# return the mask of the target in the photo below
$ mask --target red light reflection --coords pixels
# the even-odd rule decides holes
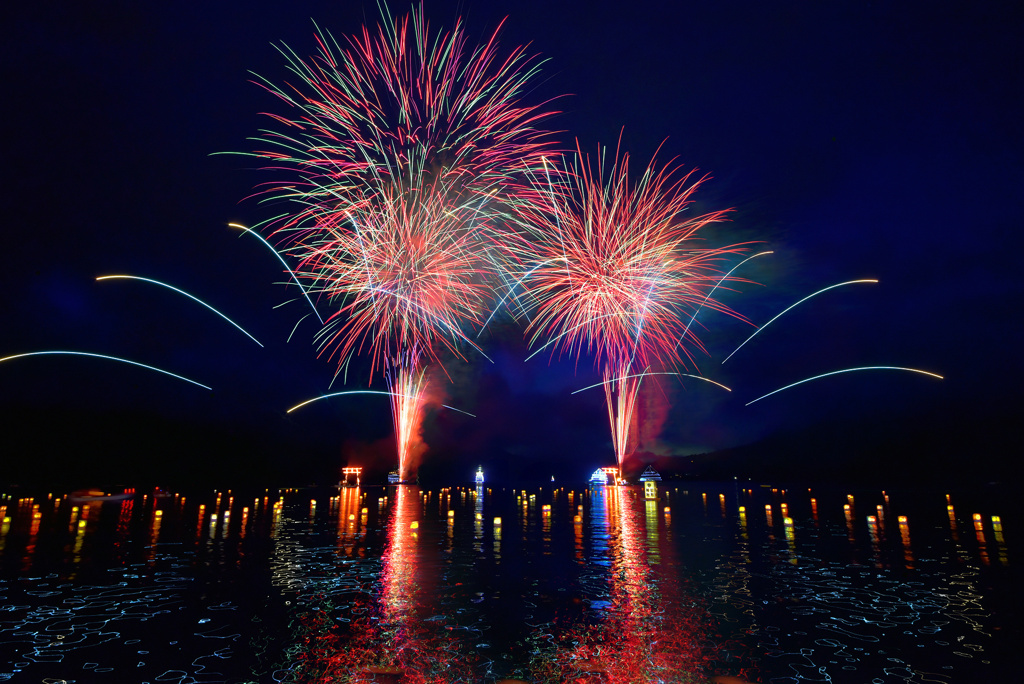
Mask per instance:
[[[394,493],[387,529],[387,543],[382,558],[378,592],[374,599],[357,600],[344,611],[352,620],[338,625],[325,610],[313,610],[303,616],[303,651],[299,658],[303,681],[399,682],[413,684],[436,684],[473,680],[469,659],[459,651],[461,647],[444,624],[428,620],[436,596],[423,588],[426,573],[420,558],[420,534],[421,498],[418,487],[401,485]],[[358,494],[354,493],[347,498],[343,492],[339,513],[339,551],[350,554],[357,524]]]
[[[535,667],[535,674],[560,682],[600,682],[633,683],[664,681],[701,681],[711,668],[718,648],[713,641],[715,631],[707,606],[682,588],[672,549],[657,527],[666,523],[658,516],[645,516],[645,504],[634,489],[620,486],[606,488],[606,520],[610,537],[611,571],[609,575],[610,600],[601,623],[574,626],[559,638],[562,647],[552,660]]]

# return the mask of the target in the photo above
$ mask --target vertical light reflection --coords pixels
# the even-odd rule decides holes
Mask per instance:
[[[380,590],[374,610],[353,622],[347,637],[332,633],[318,642],[311,663],[319,681],[453,682],[470,680],[468,662],[458,652],[451,632],[436,621],[424,619],[436,611],[436,595],[428,589],[432,581],[422,560],[419,535],[429,529],[427,524],[420,525],[424,502],[416,485],[395,486],[386,531],[387,538],[381,560],[379,580]],[[326,659],[326,663],[316,662],[317,657]]]
[[[483,523],[483,507],[484,503],[482,493],[483,488],[479,485],[473,493],[474,513],[474,550],[482,553]]]
[[[581,504],[577,507],[577,512],[574,518],[574,542],[575,560],[578,565],[585,565],[586,561],[584,553],[583,522],[583,505]]]
[[[248,523],[249,514],[250,510],[248,506],[244,506],[242,510],[242,518],[240,522],[240,526],[239,531],[240,540],[245,538],[247,529]]]
[[[993,529],[993,533],[997,546],[998,556],[1000,564],[1004,565],[1008,565],[1008,555],[1002,527],[1001,517],[997,515],[992,515],[991,520]]]
[[[959,534],[957,526],[956,515],[954,507],[952,504],[947,504],[947,513],[949,520],[952,540],[955,542],[959,542]],[[947,502],[948,500],[948,494],[947,496]]]
[[[130,528],[134,505],[134,498],[130,497],[123,500],[121,503],[116,530],[115,539],[115,547],[118,552],[118,558],[122,557],[129,536]]]
[[[909,527],[907,517],[902,515],[898,517],[898,522],[904,553],[905,568],[909,569],[913,569],[913,556],[911,546]]]
[[[282,520],[282,515],[284,498],[283,495],[273,504],[273,510],[270,537],[276,540],[279,536],[283,525]]]
[[[452,553],[454,549],[454,534],[455,512],[453,509],[449,509],[446,514],[447,520],[445,549],[447,553]]]
[[[85,537],[88,525],[88,520],[84,518],[77,521],[77,530],[72,552],[72,562],[76,567],[80,564],[82,557],[82,549],[84,545]],[[74,571],[69,574],[69,579],[75,579],[78,573]]]
[[[607,567],[608,601],[597,601],[601,623],[590,627],[582,626],[561,641],[574,645],[555,657],[562,682],[653,682],[698,681],[703,662],[702,648],[711,629],[710,615],[693,596],[682,594],[679,571],[670,560],[672,546],[658,514],[658,501],[639,497],[639,487],[609,486],[593,491],[590,508],[592,545],[590,561],[598,567]],[[548,670],[546,682],[553,675]]]
[[[541,513],[542,555],[548,556],[552,554],[552,505],[543,503]]]
[[[0,556],[2,556],[6,543],[6,538],[10,528],[11,518],[7,516],[7,506],[3,504],[0,508]]]
[[[880,544],[880,538],[878,522],[876,516],[867,516],[867,519],[872,555],[875,567],[880,569],[884,566],[881,559]]]
[[[23,558],[23,571],[28,572],[32,566],[32,562],[36,546],[36,540],[41,525],[42,515],[38,504],[34,504],[31,499],[26,499],[24,507],[30,517],[30,524],[28,537]]]
[[[385,616],[400,626],[412,617],[413,599],[416,577],[416,561],[415,546],[418,541],[418,504],[419,496],[418,487],[407,485],[396,486],[394,505],[388,531],[387,545],[383,557],[381,577],[383,590],[382,595],[382,604]]]
[[[787,516],[783,518],[784,532],[790,557],[788,562],[793,565],[798,565],[798,559],[796,549],[796,545],[794,521],[791,517]]]
[[[198,540],[202,532],[202,528],[205,520],[205,504],[200,504],[197,511],[197,520],[195,534],[196,540]]]
[[[990,561],[986,541],[983,524],[983,519],[980,513],[976,513],[972,515],[978,547],[979,558],[984,565],[988,565]]]
[[[155,560],[160,530],[162,523],[163,511],[157,508],[154,500],[154,507],[150,527],[149,545],[147,549],[147,560],[151,561]]]
[[[359,487],[343,487],[336,498],[337,522],[337,550],[347,556],[352,556],[363,525],[365,525],[365,521],[360,518],[361,493]]]
[[[752,559],[750,553],[750,540],[747,521],[746,506],[739,506],[738,513],[738,520],[740,531],[740,538],[737,545],[737,556],[739,562],[733,564],[732,579],[735,593],[748,597],[752,597],[752,592],[750,588]],[[752,601],[747,603],[744,613],[750,617],[752,624],[757,621],[753,610]],[[748,490],[751,494],[753,490]]]

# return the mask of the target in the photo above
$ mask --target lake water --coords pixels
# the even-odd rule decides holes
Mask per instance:
[[[659,483],[656,499],[647,500],[641,487],[427,488],[400,486],[314,490],[134,492],[113,501],[9,490],[0,499],[0,680],[32,682],[495,682],[508,678],[536,682],[705,682],[709,676],[726,674],[757,682],[946,682],[1015,681],[1014,650],[1024,643],[1017,621],[1021,607],[1011,498],[981,491],[962,493],[767,487],[749,483]]]

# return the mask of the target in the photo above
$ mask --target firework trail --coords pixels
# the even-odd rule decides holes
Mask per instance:
[[[229,226],[243,231],[243,234],[248,234],[253,236],[270,249],[270,250],[281,263],[297,285],[313,311],[322,325],[324,322],[305,289],[300,282],[281,255],[261,236],[258,233],[243,225],[235,223],[228,223]]]
[[[56,350],[46,350],[12,355],[0,358],[0,363],[15,359],[34,356],[55,355],[60,355],[79,356],[103,359],[132,365],[150,370],[173,377],[198,386],[211,391],[211,388],[198,382],[177,374],[152,366],[126,359],[102,354],[76,351]]]
[[[835,288],[851,284],[868,283],[876,284],[879,281],[875,279],[860,279],[838,283],[819,290],[803,298],[785,309],[763,325],[759,327],[732,352],[721,362],[723,364],[744,346],[749,341],[769,325],[786,313],[802,303],[818,295]]]
[[[737,315],[711,296],[724,279],[717,266],[724,257],[741,252],[743,244],[719,248],[696,246],[699,230],[726,217],[725,210],[687,218],[684,213],[704,178],[693,180],[693,172],[680,176],[672,166],[656,167],[653,162],[635,182],[630,179],[628,155],[617,152],[610,168],[606,170],[601,152],[595,165],[577,149],[576,160],[557,172],[548,187],[547,205],[536,202],[517,207],[517,218],[525,233],[517,256],[529,274],[527,288],[533,316],[526,330],[531,346],[546,338],[553,354],[592,355],[602,372],[614,448],[619,467],[636,445],[634,415],[640,383],[652,366],[682,367],[693,363],[690,348],[704,349],[690,328],[692,317],[701,307]]]
[[[234,321],[221,312],[202,300],[178,288],[164,282],[142,277],[130,275],[109,275],[96,277],[96,281],[117,280],[122,279],[142,281],[164,287],[180,294],[200,304],[215,313],[228,322],[252,340],[261,347],[264,347],[259,341]]]
[[[796,386],[822,378],[846,373],[873,370],[889,370],[911,372],[925,375],[939,379],[945,379],[941,375],[931,372],[912,368],[888,366],[869,366],[844,369],[825,373],[804,379],[777,389],[747,403],[747,406],[773,395]]]
[[[350,390],[322,395],[304,401],[288,409],[285,413],[290,413],[316,401],[340,396],[359,395],[379,395],[393,397],[395,393],[375,390]],[[448,405],[443,405],[441,407],[476,418],[474,414],[465,411]],[[412,395],[407,395],[407,398],[412,398]]]
[[[291,272],[306,293],[335,307],[316,338],[321,353],[337,363],[337,374],[347,374],[352,358],[363,353],[371,356],[370,378],[383,374],[391,396],[402,480],[410,479],[429,384],[426,368],[448,353],[461,357],[462,347],[479,348],[462,330],[481,325],[498,268],[494,256],[503,240],[500,220],[512,203],[529,202],[536,193],[528,179],[551,151],[550,134],[537,127],[550,113],[520,100],[539,66],[521,47],[504,56],[497,48],[497,31],[482,45],[472,47],[460,23],[447,33],[430,33],[421,6],[396,21],[381,4],[384,17],[375,31],[367,27],[339,42],[326,31],[317,33],[318,55],[304,60],[286,46],[280,49],[296,79],[281,87],[261,79],[261,84],[288,107],[288,116],[269,114],[275,127],[261,133],[253,153],[276,178],[256,189],[263,201],[288,203],[291,210],[256,227],[276,245],[277,251],[298,264]]]

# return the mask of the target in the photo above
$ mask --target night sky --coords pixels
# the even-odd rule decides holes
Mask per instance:
[[[894,450],[927,471],[936,455],[970,464],[1009,462],[1020,444],[1022,311],[1021,246],[1024,225],[1021,18],[1013,3],[565,2],[428,2],[426,12],[436,30],[462,17],[470,35],[481,41],[507,16],[501,39],[506,52],[524,43],[545,62],[528,102],[558,98],[551,123],[563,147],[614,145],[619,137],[638,168],[654,155],[713,176],[697,193],[697,211],[733,207],[732,219],[707,235],[712,243],[755,241],[775,254],[754,260],[737,273],[755,282],[721,298],[756,326],[818,289],[847,280],[877,278],[878,285],[853,285],[825,293],[780,318],[724,364],[720,362],[756,328],[718,314],[702,313],[700,372],[733,388],[732,394],[698,381],[653,383],[645,405],[644,452],[680,456],[742,446],[775,436],[813,435]],[[0,357],[39,350],[71,350],[119,356],[179,373],[214,388],[211,392],[149,371],[97,359],[38,357],[0,363],[0,456],[9,479],[137,465],[177,474],[330,469],[349,462],[392,468],[390,407],[382,396],[327,400],[287,416],[286,408],[329,390],[334,365],[317,355],[307,311],[281,283],[281,267],[263,244],[228,227],[229,221],[252,225],[280,210],[245,199],[264,176],[244,157],[216,153],[249,151],[268,110],[283,114],[281,104],[251,81],[250,70],[278,84],[290,75],[274,45],[284,43],[303,56],[315,52],[314,23],[340,37],[379,19],[375,2],[27,3],[5,9],[2,25],[4,249],[0,250]],[[457,474],[476,464],[514,476],[537,466],[574,478],[613,460],[602,391],[570,394],[598,378],[590,360],[526,359],[522,327],[505,319],[482,337],[493,364],[477,356],[447,364],[446,400],[478,418],[443,410],[427,418],[425,468]],[[943,374],[943,382],[911,373],[871,371],[818,380],[745,407],[767,392],[815,374],[864,365],[908,366]],[[118,273],[156,279],[187,291],[228,315],[265,345],[261,348],[214,314],[175,292],[139,281],[95,282],[97,276]],[[366,388],[369,370],[356,363],[349,387]]]

